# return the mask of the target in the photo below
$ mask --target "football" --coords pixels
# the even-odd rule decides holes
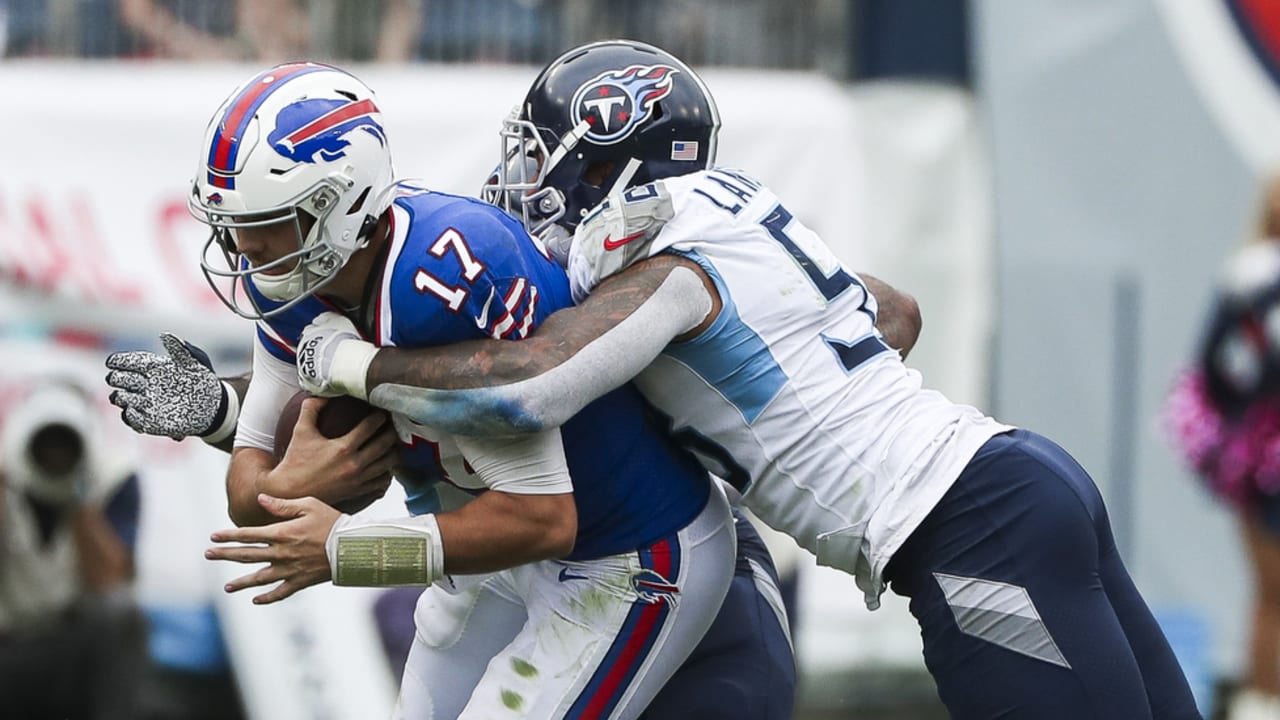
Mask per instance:
[[[382,413],[386,412],[360,399],[344,395],[328,399],[319,412],[317,419],[317,429],[325,438],[336,438],[345,435],[369,415],[376,412]],[[302,402],[312,396],[304,391],[299,391],[286,404],[282,410],[275,429],[275,457],[277,462],[282,458],[292,438],[293,430],[299,418]]]
[[[350,396],[339,396],[327,399],[317,416],[317,429],[325,438],[336,438],[345,435],[369,415],[375,413],[387,414],[387,412],[364,401]],[[302,402],[312,396],[304,391],[299,391],[285,404],[277,421],[274,436],[274,456],[277,463],[282,459],[292,439],[293,432],[299,418]],[[384,494],[385,491],[367,494],[335,505],[343,513],[354,513],[365,508]]]

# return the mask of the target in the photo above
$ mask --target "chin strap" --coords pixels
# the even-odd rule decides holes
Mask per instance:
[[[606,198],[611,197],[614,193],[623,191],[629,187],[631,180],[641,167],[642,163],[638,158],[630,158],[615,182],[605,193]]]

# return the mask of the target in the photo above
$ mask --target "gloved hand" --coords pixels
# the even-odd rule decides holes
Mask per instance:
[[[367,400],[366,375],[370,364],[379,348],[363,339],[353,323],[343,315],[335,312],[326,312],[317,316],[303,331],[297,349],[297,367],[300,386],[311,394],[326,397],[349,395]]]
[[[653,244],[674,213],[671,195],[661,180],[649,185],[614,191],[580,221],[569,244],[567,261],[560,262],[568,272],[575,301],[581,301],[597,284],[637,262],[650,256]]]
[[[114,388],[108,400],[122,409],[122,420],[138,433],[170,437],[177,440],[194,435],[213,443],[223,440],[234,431],[239,411],[238,397],[231,388],[217,377],[207,354],[201,349],[169,333],[161,333],[160,338],[168,356],[145,351],[114,352],[106,358],[107,384]]]

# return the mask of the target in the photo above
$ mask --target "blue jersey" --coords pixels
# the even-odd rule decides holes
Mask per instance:
[[[550,313],[573,304],[565,273],[511,215],[477,200],[403,186],[392,206],[392,233],[379,277],[371,278],[359,324],[369,340],[380,346],[421,347],[487,337],[517,340],[528,336]],[[578,514],[578,537],[570,559],[582,560],[634,550],[677,531],[693,519],[705,506],[710,488],[705,470],[650,421],[644,401],[629,384],[596,400],[561,428]],[[438,511],[435,485],[445,481],[475,494],[484,490],[449,438],[402,417],[395,418],[403,446],[402,468],[396,472],[406,491],[411,513]],[[320,313],[338,309],[320,297],[313,297],[258,324],[258,338],[267,352],[291,364],[303,328]],[[273,304],[254,291],[265,309]]]

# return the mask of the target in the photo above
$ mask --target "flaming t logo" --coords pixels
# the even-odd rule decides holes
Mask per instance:
[[[572,102],[574,124],[586,121],[591,126],[585,137],[601,145],[616,143],[629,136],[639,125],[650,117],[653,104],[671,93],[673,76],[680,71],[667,65],[633,65],[623,69],[604,72],[579,87]]]

